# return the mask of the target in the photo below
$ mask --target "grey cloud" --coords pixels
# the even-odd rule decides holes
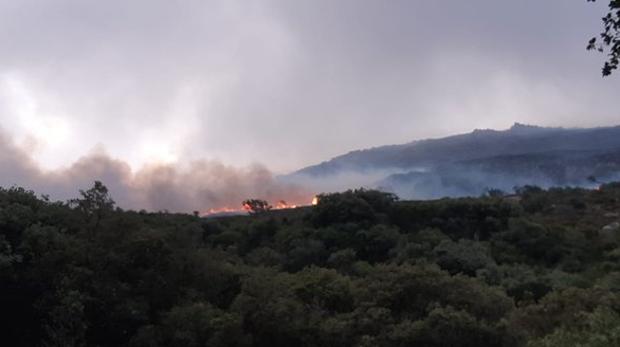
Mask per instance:
[[[73,126],[69,140],[58,146],[66,165],[100,142],[112,156],[129,162],[135,168],[149,159],[149,153],[167,153],[183,164],[199,158],[216,159],[241,167],[257,160],[281,172],[320,161],[352,149],[469,131],[475,128],[504,128],[516,121],[542,125],[575,126],[611,125],[618,122],[618,78],[600,79],[599,68],[603,57],[585,51],[585,41],[599,30],[604,3],[588,4],[584,0],[462,1],[210,1],[43,1],[24,0],[0,2],[0,79],[21,81],[36,104],[37,114],[64,118]],[[0,109],[0,120],[10,133],[28,133],[29,123],[17,124],[14,108]],[[0,101],[9,101],[15,96],[0,93]]]

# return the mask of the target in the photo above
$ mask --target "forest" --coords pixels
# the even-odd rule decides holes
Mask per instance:
[[[362,189],[319,195],[318,205],[286,210],[265,210],[246,216],[207,218],[192,214],[124,210],[116,206],[106,187],[100,181],[73,200],[61,203],[19,187],[0,188],[0,335],[5,346],[485,346],[620,346],[620,183],[602,184],[599,189],[518,187],[513,195],[492,189],[480,197],[401,202],[391,193]]]

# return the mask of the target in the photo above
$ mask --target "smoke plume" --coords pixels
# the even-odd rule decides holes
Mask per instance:
[[[258,164],[240,168],[226,165],[218,161],[210,160],[198,160],[184,165],[162,164],[151,164],[134,171],[126,162],[112,158],[102,151],[91,153],[67,167],[51,171],[42,170],[33,159],[31,154],[25,147],[16,145],[9,136],[0,131],[0,185],[5,187],[12,186],[21,186],[41,194],[49,195],[53,200],[65,200],[77,197],[79,189],[85,189],[91,186],[95,180],[100,180],[108,187],[113,198],[121,208],[144,209],[155,211],[164,210],[175,212],[205,211],[221,208],[238,208],[243,200],[250,197],[264,199],[274,203],[281,200],[294,204],[308,204],[313,197],[312,193],[297,185],[278,181],[268,169]]]

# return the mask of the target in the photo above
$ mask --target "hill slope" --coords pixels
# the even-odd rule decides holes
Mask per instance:
[[[316,206],[238,216],[204,219],[194,215],[128,211],[98,202],[110,196],[82,193],[76,205],[49,201],[21,188],[0,189],[0,334],[4,346],[179,346],[242,347],[335,346],[350,347],[449,346],[478,347],[620,346],[620,183],[602,185],[599,190],[523,188],[517,196],[446,199],[427,201],[395,201],[391,194],[365,190],[321,195]]]
[[[360,183],[367,186],[384,188],[393,191],[406,198],[430,198],[444,196],[478,195],[488,188],[511,189],[514,185],[535,184],[544,186],[563,185],[585,186],[594,184],[591,175],[602,181],[610,181],[618,177],[620,170],[620,126],[583,129],[547,128],[516,123],[511,128],[503,131],[489,130],[476,130],[470,133],[435,139],[416,141],[405,144],[385,146],[351,152],[316,165],[304,168],[288,176],[288,180],[316,183],[318,188],[329,187],[349,188]],[[357,179],[349,179],[353,174]]]

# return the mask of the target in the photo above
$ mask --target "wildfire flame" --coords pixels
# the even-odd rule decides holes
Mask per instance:
[[[251,211],[251,207],[248,203],[244,203],[241,208],[221,207],[223,208],[212,208],[208,210],[201,213],[202,216],[207,216],[219,214],[232,213],[243,213]],[[305,206],[313,206],[318,204],[318,197],[314,196],[312,199],[310,204],[289,204],[284,200],[280,200],[271,208],[275,210],[292,209]]]
[[[287,201],[281,200],[275,205],[274,209],[287,209],[294,208],[298,207],[298,206],[294,204],[289,204],[285,202]]]

